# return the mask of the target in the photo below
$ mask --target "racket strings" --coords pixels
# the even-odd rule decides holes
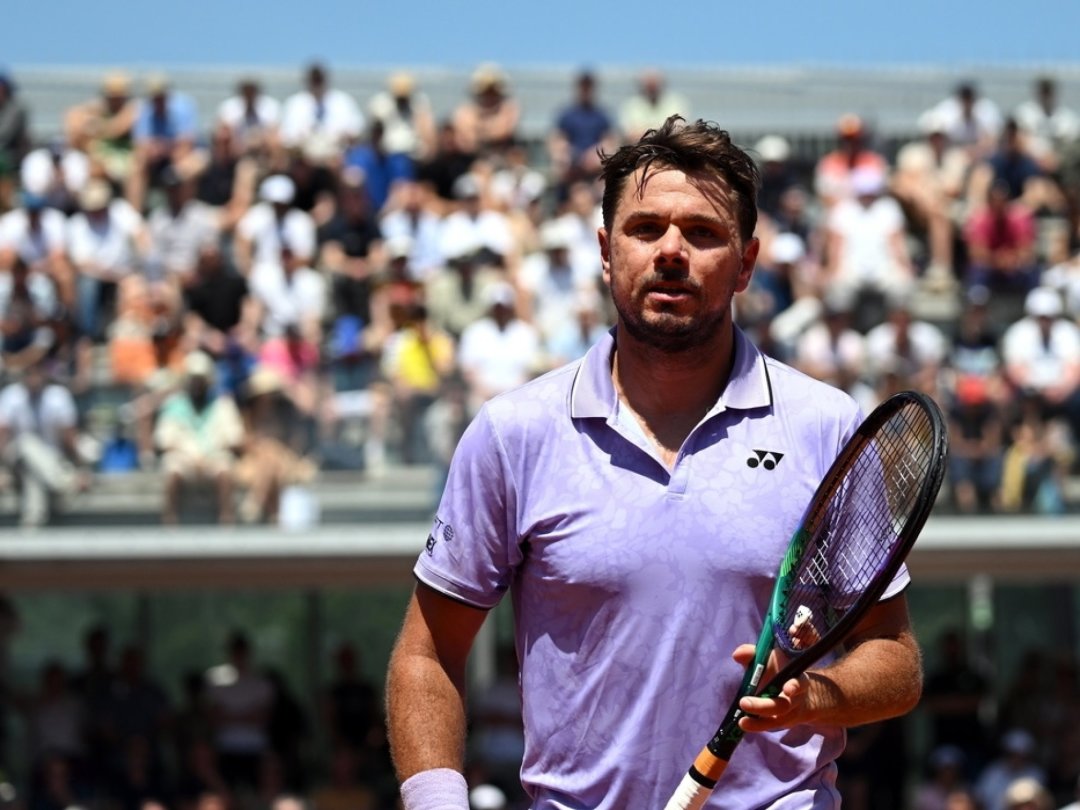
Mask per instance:
[[[779,641],[791,651],[803,649],[833,628],[854,605],[879,572],[889,565],[901,542],[904,528],[919,509],[923,485],[936,463],[938,451],[933,421],[923,408],[911,403],[893,413],[864,444],[819,511],[816,524],[792,575],[792,586],[786,602]]]

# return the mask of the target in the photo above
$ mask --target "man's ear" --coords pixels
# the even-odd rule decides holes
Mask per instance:
[[[743,250],[742,263],[736,285],[736,292],[743,292],[749,285],[756,262],[760,248],[760,242],[758,238],[753,237],[746,244]]]
[[[600,250],[600,255],[603,273],[602,274],[604,282],[610,285],[610,241],[606,230],[602,225],[597,232],[598,239]]]

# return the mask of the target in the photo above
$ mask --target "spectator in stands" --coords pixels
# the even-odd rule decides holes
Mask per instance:
[[[946,358],[947,343],[944,335],[936,325],[916,317],[912,311],[912,289],[897,288],[891,292],[886,301],[887,309],[885,320],[867,331],[866,336],[867,357],[872,373],[878,374],[887,367],[900,375],[909,387],[932,394],[936,391],[938,374]]]
[[[210,141],[203,160],[193,171],[196,181],[195,198],[210,207],[216,214],[218,227],[223,233],[232,234],[237,224],[253,203],[256,192],[256,177],[261,170],[263,155],[256,151],[242,150],[230,128],[226,124],[218,123],[210,134]]]
[[[14,696],[26,719],[27,751],[33,782],[32,801],[38,798],[38,791],[44,794],[45,800],[55,802],[45,806],[60,808],[59,800],[86,801],[88,790],[87,777],[92,778],[96,775],[86,773],[86,761],[87,749],[85,713],[78,697],[71,689],[67,670],[58,660],[48,659],[39,669],[39,686],[36,692],[26,696]]]
[[[448,333],[433,326],[428,317],[427,308],[418,302],[405,307],[401,325],[387,340],[382,353],[382,371],[391,388],[393,399],[393,411],[401,428],[402,442],[401,460],[407,464],[423,463],[429,461],[429,453],[421,427],[427,410],[437,398],[443,381],[453,372],[455,365],[455,343]]]
[[[579,359],[611,328],[602,310],[600,295],[595,289],[584,288],[577,291],[569,305],[570,318],[544,335],[544,351],[546,355],[546,366],[552,369]]]
[[[903,214],[897,202],[886,194],[886,177],[878,168],[862,167],[852,173],[849,183],[851,197],[839,200],[828,215],[825,283],[842,288],[855,297],[858,315],[855,326],[862,331],[880,320],[882,300],[896,291],[907,289],[915,275],[906,246]]]
[[[134,131],[139,112],[139,101],[132,95],[130,75],[116,70],[105,75],[98,95],[71,108],[65,116],[65,130],[68,143],[84,151],[110,182],[119,187],[124,187],[129,180],[134,158]]]
[[[950,142],[965,149],[973,161],[978,161],[991,153],[998,139],[1002,125],[1002,116],[997,104],[987,97],[980,95],[976,84],[971,81],[963,81],[956,86],[954,93],[938,103],[932,108],[940,118]]]
[[[66,143],[61,138],[53,138],[26,153],[22,161],[19,174],[22,190],[45,197],[47,205],[69,215],[78,209],[78,196],[91,179],[100,175],[100,171],[94,168],[86,153]]]
[[[415,78],[409,72],[399,71],[389,75],[386,89],[376,93],[368,103],[368,113],[371,120],[380,122],[383,129],[383,141],[386,152],[392,155],[406,155],[414,161],[422,161],[434,152],[436,140],[435,118],[427,95],[417,89]]]
[[[244,493],[239,512],[241,520],[246,523],[266,522],[276,524],[279,516],[282,492],[289,486],[308,483],[315,478],[317,468],[313,461],[295,448],[294,429],[300,414],[286,392],[286,379],[277,371],[267,366],[256,366],[244,385],[243,413],[245,428],[245,439],[240,458],[235,468],[235,480]]]
[[[32,271],[28,263],[11,249],[0,247],[0,357],[7,373],[17,373],[42,361],[51,354],[64,335],[63,311],[52,279],[43,272]]]
[[[242,793],[258,790],[263,759],[269,750],[269,721],[274,697],[272,684],[254,667],[252,646],[248,636],[241,631],[233,631],[226,642],[227,662],[210,670],[208,697],[214,724],[214,746],[217,753],[222,778],[231,792]]]
[[[614,120],[596,98],[596,77],[592,71],[584,70],[575,77],[575,94],[571,103],[559,111],[547,139],[547,146],[553,173],[561,187],[577,179],[593,180],[598,174],[600,154],[614,151],[618,143],[618,136]]]
[[[9,210],[12,206],[17,185],[16,181],[19,165],[30,145],[30,118],[28,109],[18,96],[15,83],[10,74],[0,71],[0,214]]]
[[[576,321],[574,310],[579,292],[583,290],[596,291],[596,279],[591,266],[575,265],[571,258],[570,250],[574,234],[572,221],[562,218],[547,221],[541,227],[540,238],[542,250],[524,259],[519,277],[520,285],[526,297],[524,309],[528,319],[537,327],[546,341]]]
[[[839,118],[836,125],[837,147],[823,156],[815,164],[813,181],[815,194],[827,210],[842,201],[854,199],[860,195],[853,185],[857,173],[863,178],[878,176],[884,181],[888,176],[889,167],[886,158],[869,146],[869,133],[863,119],[854,114],[848,113]]]
[[[75,305],[75,279],[66,251],[67,220],[62,212],[49,206],[44,196],[23,190],[20,199],[21,205],[9,212],[0,216],[0,251],[14,250],[32,272],[50,278],[61,303],[70,311]]]
[[[930,719],[930,746],[935,747],[949,745],[954,746],[962,752],[967,762],[969,775],[978,773],[985,761],[987,729],[983,720],[983,704],[991,698],[991,686],[987,678],[970,659],[963,636],[958,629],[948,628],[939,636],[937,644],[938,660],[928,667],[924,688],[924,704]]]
[[[1017,392],[1036,399],[1047,415],[1065,417],[1073,427],[1075,436],[1080,437],[1080,415],[1080,330],[1074,322],[1064,317],[1060,294],[1052,288],[1038,287],[1030,292],[1025,299],[1025,316],[1008,327],[1002,338],[1002,351],[1007,379]]]
[[[928,758],[928,778],[917,786],[914,799],[913,810],[953,810],[949,803],[949,797],[960,790],[966,790],[967,781],[964,775],[965,759],[963,752],[955,746],[949,745],[934,747]]]
[[[1080,116],[1072,109],[1060,103],[1058,84],[1053,76],[1044,75],[1036,78],[1033,85],[1033,97],[1021,102],[1016,108],[1014,116],[1026,138],[1031,153],[1046,171],[1057,170],[1062,148],[1080,138]]]
[[[48,522],[59,497],[88,489],[91,480],[86,467],[91,460],[78,433],[78,414],[74,398],[68,388],[51,378],[44,360],[29,365],[22,371],[21,378],[7,385],[0,393],[0,459],[14,477],[20,492],[20,524],[26,527],[39,527]]]
[[[970,195],[973,200],[982,200],[990,186],[997,183],[1003,184],[1008,190],[1009,201],[1019,201],[1033,212],[1061,211],[1062,203],[1059,192],[1037,161],[1030,154],[1016,120],[1008,117],[1004,124],[999,144],[986,159],[975,166],[970,182]]]
[[[521,110],[519,103],[510,93],[507,74],[495,63],[484,63],[477,67],[470,80],[470,96],[457,106],[453,113],[452,121],[462,152],[477,156],[500,155],[513,140],[520,124]]]
[[[276,260],[260,262],[253,268],[249,281],[251,295],[257,315],[260,333],[268,338],[279,338],[289,329],[293,330],[308,343],[318,347],[322,339],[322,325],[327,299],[325,278],[310,266],[304,250],[295,250],[287,240]]]
[[[949,479],[954,506],[960,513],[995,512],[1000,509],[999,492],[1002,480],[1002,468],[1005,446],[1005,415],[1001,406],[991,398],[987,378],[973,374],[962,376],[957,380],[948,408],[950,442],[949,463]]]
[[[504,214],[494,209],[484,197],[485,190],[478,175],[470,173],[460,177],[454,184],[454,194],[458,204],[458,209],[444,218],[440,236],[440,249],[444,256],[460,255],[463,246],[468,246],[479,254],[482,261],[492,265],[507,268],[514,267],[518,259],[509,222]]]
[[[1012,800],[1019,797],[1021,790],[1010,796],[1011,788],[1018,780],[1030,781],[1041,790],[1046,780],[1045,771],[1035,762],[1036,742],[1032,735],[1020,729],[1010,729],[1000,739],[1000,754],[984,768],[975,783],[974,792],[984,810],[1015,810],[1018,804]],[[1024,795],[1030,796],[1037,792],[1025,784]],[[1045,805],[1038,810],[1046,810],[1049,805]]]
[[[788,140],[780,135],[771,134],[763,137],[756,142],[753,150],[756,154],[761,174],[761,188],[758,199],[759,211],[770,219],[775,219],[779,214],[781,196],[797,184],[798,178],[791,157],[791,146]]]
[[[957,221],[962,221],[959,211],[965,204],[970,159],[966,151],[949,143],[944,119],[931,109],[919,117],[918,124],[922,137],[901,146],[896,159],[896,169],[892,177],[891,190],[906,214],[909,229],[925,244],[927,263],[925,277],[939,288],[954,283],[954,257]]]
[[[186,484],[201,480],[209,480],[214,484],[219,523],[226,524],[234,523],[233,483],[233,468],[244,437],[243,425],[235,403],[228,395],[213,396],[214,364],[210,355],[197,351],[189,354],[184,361],[185,386],[170,396],[164,403],[157,418],[154,433],[155,444],[161,455],[161,462],[165,477],[165,487],[162,521],[169,526],[179,522],[181,489]]]
[[[1010,441],[1004,456],[1000,499],[1003,511],[1013,512],[1022,511],[1043,514],[1062,514],[1065,510],[1064,481],[1075,460],[1075,435],[1064,420],[1049,416],[1043,402],[1037,396],[1021,395],[1016,408],[1018,415],[1011,426]]]
[[[365,124],[364,116],[355,99],[347,92],[331,86],[327,68],[318,62],[307,66],[304,76],[304,89],[286,99],[282,111],[280,131],[283,144],[286,148],[298,150],[313,147],[320,152],[325,149],[342,150],[362,135]]]
[[[220,364],[235,353],[254,355],[258,348],[258,311],[249,296],[249,281],[227,266],[220,244],[216,239],[206,241],[199,246],[194,276],[183,292],[184,304],[183,319],[185,342],[188,346],[206,351]],[[228,391],[233,389],[232,380],[221,380]]]
[[[150,74],[145,83],[146,98],[140,105],[133,132],[135,150],[134,165],[127,188],[128,199],[136,209],[142,210],[147,202],[147,191],[159,188],[162,173],[167,166],[183,167],[194,151],[198,135],[197,109],[193,98],[173,88],[169,78],[163,74]]]
[[[140,799],[152,796],[161,796],[165,778],[165,754],[162,743],[171,718],[170,704],[165,690],[146,673],[144,651],[136,645],[129,645],[121,651],[113,705],[116,739],[113,749],[120,759],[116,764],[122,787],[120,791],[128,797],[128,806],[137,806]]]
[[[433,193],[441,214],[451,209],[454,198],[454,186],[459,177],[470,172],[476,159],[475,154],[465,151],[463,143],[452,121],[445,121],[438,127],[435,152],[417,167],[417,176]]]
[[[232,137],[240,153],[274,155],[279,147],[279,128],[282,112],[280,102],[264,92],[258,79],[248,76],[238,82],[235,94],[224,100],[217,109],[217,122],[225,126]]]
[[[85,341],[100,341],[104,336],[114,308],[118,281],[139,272],[150,248],[150,241],[144,220],[135,208],[125,200],[113,197],[109,186],[104,180],[94,180],[87,184],[80,197],[80,211],[70,218],[68,233],[68,253],[77,274],[77,306],[76,319],[80,334]]]
[[[598,190],[595,184],[584,181],[576,181],[569,186],[566,202],[559,208],[558,215],[568,233],[570,261],[582,278],[591,273],[593,285],[600,286],[602,270],[596,244],[597,230],[602,224]]]
[[[344,641],[335,648],[333,655],[334,672],[322,698],[323,719],[333,747],[337,750],[349,750],[355,752],[362,758],[371,756],[372,746],[377,746],[382,735],[382,710],[378,690],[364,673],[361,654],[354,645]]]
[[[174,166],[168,166],[161,172],[160,183],[164,191],[164,205],[153,208],[147,220],[149,239],[149,254],[147,258],[145,274],[150,281],[168,284],[178,290],[188,287],[193,281],[201,246],[218,238],[218,217],[209,206],[195,198],[195,178]]]
[[[259,202],[252,206],[238,222],[234,247],[237,268],[246,276],[251,275],[253,265],[278,262],[283,243],[288,242],[293,252],[305,262],[313,261],[316,244],[316,224],[311,215],[295,206],[296,185],[288,175],[276,174],[263,180],[259,186]]]
[[[665,77],[661,71],[655,68],[650,68],[641,72],[637,80],[636,93],[623,101],[619,109],[618,122],[623,141],[628,143],[637,141],[646,130],[659,127],[669,116],[676,114],[681,115],[684,119],[691,120],[691,111],[688,99],[680,93],[667,89]]]
[[[1011,200],[1009,187],[1004,182],[994,182],[987,191],[984,205],[973,211],[964,228],[964,236],[969,262],[965,278],[966,285],[981,285],[997,293],[1022,295],[1038,284],[1039,270],[1036,258],[1036,224],[1031,211],[1021,202]]]
[[[390,152],[386,147],[384,140],[384,125],[380,119],[373,119],[369,127],[367,141],[352,146],[344,155],[345,167],[358,170],[362,179],[363,188],[368,197],[372,211],[378,213],[384,208],[390,198],[393,188],[403,180],[412,179],[415,171],[411,154],[400,152]]]
[[[458,362],[469,390],[468,403],[473,414],[487,399],[524,383],[542,367],[540,334],[534,326],[516,317],[516,292],[511,284],[503,282],[491,286],[485,293],[489,314],[466,327],[461,336],[458,354]]]
[[[794,338],[792,361],[797,368],[815,378],[829,383],[863,401],[869,396],[862,378],[866,370],[866,348],[864,336],[852,327],[852,312],[854,301],[850,294],[837,287],[828,291],[822,299],[820,315],[800,334]]]
[[[387,207],[383,210],[379,223],[379,229],[387,243],[403,244],[402,240],[408,240],[408,265],[413,276],[420,281],[425,280],[444,264],[440,243],[441,219],[431,198],[431,190],[418,180],[404,180],[398,184]]]
[[[270,752],[280,773],[283,789],[296,791],[305,790],[311,781],[308,775],[307,746],[312,730],[306,710],[292,689],[284,673],[276,667],[266,667],[263,675],[271,686],[273,695],[267,725]],[[276,799],[272,806],[279,807]]]

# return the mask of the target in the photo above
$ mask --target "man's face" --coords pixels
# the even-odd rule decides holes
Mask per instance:
[[[610,234],[602,227],[599,232],[604,279],[610,288],[621,328],[638,341],[663,351],[679,352],[708,344],[730,326],[733,294],[747,289],[760,245],[756,239],[743,240],[738,231],[737,199],[725,181],[708,175],[686,173],[675,169],[661,168],[652,170],[639,193],[641,170],[629,178],[617,203]]]

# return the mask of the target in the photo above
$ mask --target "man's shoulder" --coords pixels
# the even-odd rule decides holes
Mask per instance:
[[[849,394],[841,389],[813,377],[789,365],[766,355],[764,357],[774,404],[782,406],[787,402],[805,400],[806,405],[800,407],[799,412],[805,412],[809,405],[813,411],[826,414],[835,414],[837,418],[846,418],[858,412],[859,406]]]
[[[559,423],[570,424],[570,397],[581,361],[578,360],[545,373],[515,388],[494,397],[483,405],[482,412],[500,434],[510,431],[547,431]]]

